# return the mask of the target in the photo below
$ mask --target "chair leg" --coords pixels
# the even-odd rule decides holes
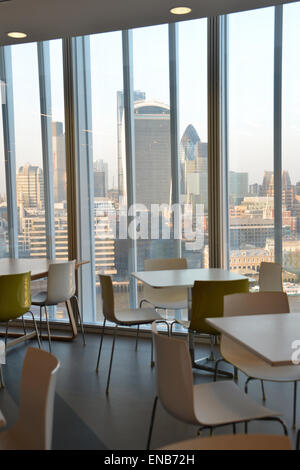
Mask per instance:
[[[214,350],[215,336],[211,335],[210,336],[210,355],[207,360],[209,362],[213,362],[215,361]]]
[[[40,329],[39,327],[40,331],[40,337],[42,341],[42,306],[40,306]]]
[[[49,347],[49,351],[52,352],[52,347],[51,338],[49,322],[48,315],[47,307],[45,306],[44,306],[46,321],[47,325],[48,337]]]
[[[245,384],[245,388],[244,390],[247,395],[248,392],[248,384],[251,380],[255,380],[254,379],[253,377],[248,377]]]
[[[277,417],[266,417],[268,418],[263,418],[259,420],[262,421],[274,421],[279,422],[282,426],[284,433],[285,436],[288,436],[288,431],[287,427],[285,423],[281,418]]]
[[[295,381],[294,384],[294,391],[293,408],[293,429],[297,428],[296,427],[296,420],[297,402],[297,381]]]
[[[244,433],[247,434],[248,434],[248,423],[249,422],[245,421],[244,426]]]
[[[114,331],[113,341],[111,355],[109,368],[108,379],[107,378],[106,394],[110,393],[109,392],[109,388],[111,372],[113,359],[115,344],[116,334],[118,326],[119,325],[116,325]]]
[[[151,334],[151,368],[153,368],[155,364],[154,358],[153,355],[153,337]]]
[[[150,448],[150,446],[152,434],[154,422],[156,411],[157,404],[158,398],[158,396],[156,396],[154,400],[151,417],[150,426],[148,434],[147,445],[146,450],[149,450]]]
[[[266,397],[264,388],[264,384],[263,380],[259,381],[261,382],[262,396],[263,401],[266,401]]]
[[[237,382],[238,382],[238,368],[234,366],[234,381]]]
[[[0,389],[5,387],[5,383],[3,373],[3,368],[1,363],[0,366]]]
[[[8,335],[9,321],[7,321],[6,324],[5,339],[5,350],[7,346]]]
[[[24,334],[26,337],[26,330],[24,316],[22,316],[22,321]]]
[[[83,342],[84,347],[86,344],[84,329],[83,324],[83,320],[80,312],[79,303],[78,297],[75,294],[74,296],[76,303],[77,312],[79,323],[81,330],[81,331]]]
[[[300,448],[300,428],[297,433],[296,444],[296,450],[299,450]]]
[[[233,423],[233,434],[236,434],[236,425],[237,424]]]
[[[39,347],[39,349],[41,349],[41,345],[40,336],[38,330],[36,321],[32,312],[31,311],[27,312],[30,313],[32,317],[34,325],[35,331],[36,331],[37,339]]]
[[[104,331],[106,322],[106,318],[104,318],[104,320],[103,324],[101,337],[99,347],[98,357],[97,360],[96,371],[97,373],[99,369],[99,365],[101,353],[103,340],[104,335]]]
[[[136,352],[138,348],[139,332],[139,325],[137,325],[136,337],[135,350]]]

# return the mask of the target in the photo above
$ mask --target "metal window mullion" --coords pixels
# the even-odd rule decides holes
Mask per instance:
[[[88,259],[90,262],[90,270],[80,277],[80,292],[83,293],[91,292],[89,296],[81,296],[83,311],[87,312],[84,317],[88,321],[96,322],[96,292],[95,277],[94,222],[94,194],[93,171],[92,116],[91,101],[90,51],[89,36],[73,38],[72,57],[73,61],[74,79],[73,85],[74,89],[74,106],[75,146],[77,170],[76,189],[77,187],[77,210],[78,250],[79,258],[83,260]]]
[[[274,233],[275,255],[275,261],[282,264],[282,40],[283,18],[283,5],[279,5],[275,7],[274,47],[274,121],[273,136],[274,146],[273,150],[274,154]]]
[[[14,115],[13,96],[12,58],[11,55],[11,46],[0,47],[0,77],[1,83],[2,105],[3,134],[6,182],[7,206],[8,231],[9,245],[9,254],[11,258],[18,258],[19,254],[18,245],[18,214],[16,194],[16,166],[15,143]]]
[[[49,41],[37,43],[39,77],[40,99],[41,123],[42,146],[43,162],[44,194],[45,215],[46,235],[47,257],[51,259],[55,259],[55,231],[54,208],[53,179],[53,165],[52,136],[52,115],[51,92],[50,61]]]
[[[222,169],[220,137],[220,17],[210,17],[208,20],[208,185],[209,189],[208,194],[208,212],[209,216],[208,220],[209,232],[208,236],[209,240],[209,266],[215,268],[222,267],[224,258],[223,253],[223,213],[222,174]]]
[[[220,81],[221,85],[220,96],[221,116],[220,131],[222,172],[221,176],[223,199],[222,216],[223,224],[223,266],[228,270],[230,266],[230,256],[229,207],[229,166],[228,143],[228,121],[229,117],[228,112],[228,100],[229,96],[228,81],[228,16],[224,15],[220,17]]]
[[[127,193],[127,208],[134,207],[136,200],[136,182],[135,159],[135,137],[134,114],[133,64],[133,55],[132,30],[123,30],[122,35],[123,65],[124,106],[125,136],[126,158]],[[132,308],[136,308],[138,299],[137,294],[137,285],[136,281],[131,275],[132,272],[137,270],[137,251],[136,240],[128,237],[128,268],[129,282],[130,304]],[[135,215],[128,216],[128,224],[135,223]]]
[[[176,204],[179,209],[180,202],[180,151],[179,147],[180,143],[179,136],[179,83],[178,60],[178,23],[171,23],[169,26],[169,77],[170,99],[170,138],[171,162],[172,184],[172,204]],[[175,234],[175,229],[174,218],[175,214],[173,210],[173,227],[174,245],[175,257],[181,257],[181,234]]]

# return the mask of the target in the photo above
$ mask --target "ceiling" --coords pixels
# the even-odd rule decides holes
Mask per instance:
[[[276,4],[289,3],[289,1],[279,0],[7,0],[0,0],[0,44],[15,44],[21,41],[8,38],[6,33],[10,31],[23,31],[28,34],[28,38],[20,42],[27,42],[110,31],[150,25],[166,23],[183,19],[191,19],[270,6]],[[174,16],[169,13],[170,8],[179,5],[189,5],[192,9],[192,13],[183,17]]]

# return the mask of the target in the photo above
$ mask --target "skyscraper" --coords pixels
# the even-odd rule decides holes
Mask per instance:
[[[32,166],[29,164],[24,165],[26,166],[21,166],[18,171],[16,176],[17,192],[17,198],[18,206],[22,200],[23,208],[29,208],[44,209],[44,191],[43,174],[42,169],[37,166]]]
[[[94,179],[94,197],[105,197],[107,196],[108,186],[108,164],[102,160],[96,160],[94,163],[93,167]]]
[[[65,136],[63,132],[63,122],[52,122],[52,138],[53,160],[53,172],[54,194],[54,202],[61,202],[66,200],[66,171],[65,148]]]

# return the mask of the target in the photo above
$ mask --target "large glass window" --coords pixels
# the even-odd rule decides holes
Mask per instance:
[[[229,229],[230,270],[257,278],[261,261],[274,261],[274,183],[273,160],[273,87],[274,65],[274,7],[254,11],[228,15],[228,99],[227,103],[228,149]]]
[[[208,155],[207,132],[207,19],[203,19],[178,23],[178,34],[179,100],[180,144],[180,194],[183,211],[191,219],[184,229],[182,244],[182,256],[188,260],[189,267],[201,268],[208,267]]]

